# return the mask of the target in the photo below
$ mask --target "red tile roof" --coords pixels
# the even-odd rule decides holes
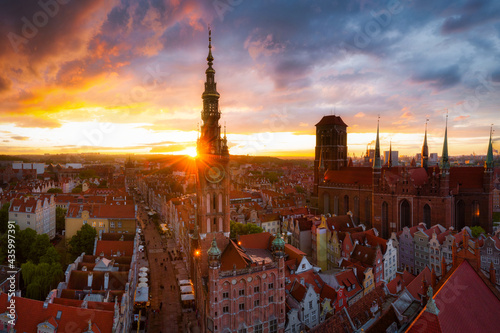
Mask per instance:
[[[427,311],[423,311],[418,317],[417,321],[412,324],[406,332],[409,333],[415,333],[419,332],[424,333],[441,333],[447,331],[443,331],[439,321],[439,317],[434,314]]]
[[[422,281],[424,278],[426,282],[427,280],[427,285],[431,285],[431,272],[427,265],[422,272],[418,275],[412,281],[407,287],[408,292],[417,300],[421,301],[421,295],[425,295],[427,292],[427,290],[423,290],[423,285]]]
[[[245,248],[260,249],[269,249],[271,242],[274,238],[272,234],[268,232],[264,232],[260,233],[245,235],[240,235],[238,240],[241,245],[241,247]]]
[[[242,269],[247,267],[251,264],[251,260],[246,253],[231,240],[230,240],[224,251],[221,256],[221,271],[226,271],[231,270],[235,267],[237,269]]]
[[[290,291],[290,293],[298,302],[302,302],[303,299],[307,291],[306,287],[301,284],[297,282],[295,283],[294,283]]]
[[[134,246],[134,242],[130,241],[115,241],[99,240],[96,245],[95,254],[99,256],[102,252],[106,256],[116,255],[119,250],[121,256],[132,256]]]
[[[349,297],[353,296],[363,289],[362,288],[357,279],[353,271],[354,270],[349,269],[347,270],[339,273],[335,275],[336,281],[337,279],[338,284],[345,287],[345,293],[347,297]],[[351,287],[351,286],[355,287],[350,290],[347,289]]]
[[[372,174],[373,170],[369,167],[353,167],[349,168],[344,168],[340,170],[328,170],[325,174],[325,181],[327,182],[341,184],[361,185],[368,186],[372,186]]]
[[[460,189],[465,189],[469,190],[474,189],[479,189],[482,193],[484,171],[484,167],[450,167],[450,188],[456,188],[460,183]]]
[[[340,116],[330,115],[326,115],[328,116],[323,116],[323,118],[314,126],[333,125],[338,125],[347,127],[347,126]]]
[[[462,262],[437,291],[433,297],[439,311],[438,317],[440,326],[443,332],[494,332],[498,331],[498,318],[500,318],[500,300],[491,289],[487,286],[483,280],[470,264],[466,260]],[[419,315],[410,328],[410,332],[424,332],[422,325],[428,323],[429,318],[425,311]],[[449,301],[451,296],[453,301]]]
[[[44,302],[20,297],[15,297],[16,312],[19,318],[16,322],[15,328],[17,332],[37,332],[37,325],[51,319],[51,317],[56,318],[59,311],[61,311],[61,318],[57,320],[58,326],[57,333],[84,332],[88,327],[89,320],[96,324],[100,332],[105,333],[111,333],[112,331],[114,312],[110,311],[105,311],[93,309],[84,309],[76,307],[59,304],[49,304],[44,310]],[[0,313],[7,311],[8,299],[6,292],[0,295]]]

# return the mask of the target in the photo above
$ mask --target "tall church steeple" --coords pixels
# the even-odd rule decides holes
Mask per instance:
[[[198,154],[196,161],[198,171],[197,184],[197,221],[200,240],[205,240],[208,234],[219,234],[228,237],[230,230],[229,199],[230,180],[229,161],[230,156],[227,145],[227,137],[224,130],[224,136],[221,135],[221,126],[219,122],[221,115],[219,108],[219,100],[220,96],[217,90],[213,65],[214,58],[212,52],[211,30],[209,30],[209,38],[206,75],[206,80],[202,94],[203,108],[201,112],[202,124],[200,130],[200,136],[197,143],[197,150]],[[219,243],[219,248],[224,249],[223,243]],[[202,250],[200,255],[205,256],[206,252]]]
[[[201,129],[201,134],[198,143],[198,154],[212,154],[216,155],[229,154],[223,150],[224,146],[221,137],[221,127],[219,123],[221,115],[219,108],[219,100],[220,96],[217,91],[215,79],[215,71],[213,67],[214,58],[212,54],[211,34],[211,30],[209,30],[209,50],[207,58],[207,63],[205,89],[202,95],[203,103],[203,108],[201,115],[203,122]]]
[[[490,170],[492,170],[494,162],[493,161],[493,157],[492,138],[492,134],[493,130],[491,126],[490,131],[490,135],[488,149],[485,164],[485,169]]]
[[[450,166],[448,152],[447,132],[447,129],[448,115],[446,115],[446,122],[445,131],[443,148],[442,152],[441,163],[440,167],[443,171],[448,170],[449,170]]]
[[[388,160],[388,168],[390,169],[392,166],[392,139],[390,142],[390,146]]]
[[[426,119],[425,128],[425,132],[424,141],[422,149],[421,158],[421,167],[425,168],[427,171],[428,165],[428,154],[427,135],[427,125],[428,119]]]
[[[374,159],[373,166],[374,169],[381,169],[382,166],[380,154],[380,150],[379,133],[379,120],[378,118],[377,126],[377,130],[376,143]]]

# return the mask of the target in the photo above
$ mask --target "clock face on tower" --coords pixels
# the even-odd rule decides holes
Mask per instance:
[[[224,169],[221,165],[217,164],[214,164],[205,169],[205,177],[208,182],[213,183],[217,183],[221,181],[224,177],[225,174]]]

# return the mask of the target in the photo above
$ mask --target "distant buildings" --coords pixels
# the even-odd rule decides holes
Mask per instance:
[[[392,232],[399,232],[406,227],[411,228],[422,222],[429,228],[433,225],[439,223],[445,228],[454,227],[457,231],[466,226],[481,225],[486,231],[492,231],[493,189],[493,159],[491,137],[488,148],[488,153],[484,167],[458,167],[450,166],[448,153],[447,134],[445,133],[443,155],[439,166],[432,166],[433,158],[429,159],[426,132],[421,157],[421,167],[384,165],[381,158],[379,136],[377,127],[376,147],[372,167],[348,167],[344,157],[347,146],[344,132],[347,125],[337,116],[324,116],[317,126],[317,136],[315,174],[315,192],[317,196],[319,212],[341,215],[351,211],[355,222],[376,228],[381,234],[382,238],[388,239]],[[342,151],[341,155],[333,155],[336,149]]]
[[[12,199],[9,209],[9,221],[15,221],[22,231],[29,227],[34,230],[39,234],[47,234],[50,239],[55,238],[56,226],[56,205],[54,195],[41,195],[43,196],[31,197],[26,196]]]
[[[136,212],[134,204],[124,200],[122,201],[112,201],[105,204],[97,203],[83,204],[73,203],[69,204],[65,220],[66,238],[70,240],[85,223],[95,228],[98,234],[107,233],[134,233],[136,228]]]

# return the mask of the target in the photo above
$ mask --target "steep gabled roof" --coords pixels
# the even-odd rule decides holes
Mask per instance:
[[[438,321],[441,331],[436,330],[432,332],[493,332],[498,331],[498,318],[500,318],[500,300],[497,296],[484,281],[467,260],[464,260],[451,274],[447,279],[435,293],[433,298],[439,311],[437,318],[428,315],[427,306],[414,321],[407,332],[429,332],[426,325],[432,318],[433,325]]]
[[[221,271],[226,271],[231,270],[235,267],[237,269],[242,269],[248,267],[252,262],[249,256],[237,245],[230,239],[229,242],[221,256]]]
[[[271,233],[267,232],[263,232],[261,233],[252,234],[244,235],[240,235],[238,240],[241,245],[241,247],[245,248],[262,249],[269,249],[270,247],[271,242],[274,238]]]
[[[84,309],[77,307],[49,303],[46,309],[44,306],[44,302],[20,297],[15,297],[16,313],[19,319],[16,322],[15,328],[17,332],[37,332],[37,325],[46,321],[52,317],[57,318],[58,312],[61,312],[59,321],[57,319],[58,327],[57,333],[66,333],[76,331],[84,332],[88,327],[88,321],[90,320],[98,326],[100,332],[105,333],[111,333],[112,331],[114,312],[94,309]],[[8,297],[5,292],[0,295],[0,313],[7,311],[8,301]]]

